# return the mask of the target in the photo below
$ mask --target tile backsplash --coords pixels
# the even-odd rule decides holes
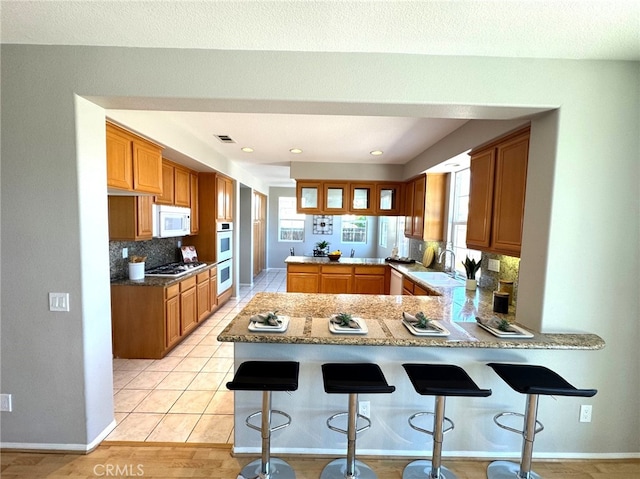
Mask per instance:
[[[128,255],[147,256],[145,267],[147,269],[168,263],[182,260],[179,245],[179,241],[183,238],[156,238],[151,240],[134,242],[124,241],[109,241],[110,274],[111,280],[126,278],[128,275],[128,258],[122,258],[122,248],[128,248]]]

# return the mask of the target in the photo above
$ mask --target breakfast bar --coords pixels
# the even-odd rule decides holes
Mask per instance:
[[[464,422],[464,426],[448,435],[443,456],[517,458],[520,452],[520,437],[496,427],[492,420],[496,413],[507,410],[518,411],[522,409],[521,398],[511,393],[486,364],[490,362],[503,362],[544,365],[567,375],[575,383],[593,386],[588,369],[583,366],[585,355],[595,354],[606,345],[600,336],[588,333],[546,334],[518,327],[525,334],[502,338],[480,326],[475,318],[489,318],[495,314],[477,296],[477,292],[452,287],[448,292],[435,296],[280,293],[258,293],[218,336],[218,341],[234,343],[235,369],[248,360],[300,361],[299,387],[296,392],[274,392],[274,407],[287,411],[292,417],[291,426],[277,433],[272,447],[275,454],[303,454],[339,456],[344,452],[346,438],[325,426],[326,417],[344,410],[344,403],[325,393],[322,384],[321,365],[328,362],[369,362],[379,364],[388,381],[397,388],[392,394],[376,395],[360,394],[360,400],[370,403],[372,428],[358,437],[358,454],[409,457],[421,457],[430,440],[410,427],[406,419],[416,412],[434,410],[432,401],[416,394],[403,370],[403,363],[441,363],[454,364],[464,368],[480,387],[493,389],[492,397],[460,397],[448,406],[447,417]],[[554,429],[566,427],[567,435],[540,435],[536,443],[537,456],[566,457],[581,450],[581,436],[573,417],[579,406],[575,399],[563,398],[549,407],[541,400],[540,415],[542,421],[555,421]],[[260,453],[260,436],[244,426],[244,418],[259,408],[260,394],[250,391],[235,391],[234,453]],[[420,312],[438,324],[447,334],[428,335],[412,330],[403,320],[403,313],[414,315]],[[362,321],[365,330],[348,331],[331,328],[330,317],[344,312]],[[255,324],[256,315],[265,315],[271,312],[287,325],[270,330]],[[511,322],[516,318],[506,315]]]

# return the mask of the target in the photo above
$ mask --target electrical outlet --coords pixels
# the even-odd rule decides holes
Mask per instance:
[[[580,414],[579,421],[582,422],[591,422],[592,416],[592,405],[581,405],[580,408]]]
[[[12,398],[11,394],[0,394],[0,411],[7,412],[11,412],[12,410]]]
[[[122,248],[122,258],[128,258],[128,248],[124,247],[126,248]]]
[[[500,271],[500,260],[493,259],[489,259],[488,262],[488,269],[489,271],[498,272]]]
[[[66,312],[70,311],[69,306],[69,293],[55,293],[49,292],[49,311],[57,311]]]
[[[363,416],[367,418],[370,418],[370,401],[359,401],[358,404],[358,414]]]

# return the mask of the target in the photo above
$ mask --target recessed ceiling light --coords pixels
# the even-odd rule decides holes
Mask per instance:
[[[379,156],[383,154],[383,151],[379,150],[374,150],[369,153],[373,156]]]
[[[456,168],[460,167],[460,164],[458,163],[445,163],[444,167]]]
[[[303,152],[303,150],[298,148],[293,148],[289,150],[291,153],[295,154],[299,154]]]
[[[246,153],[250,153],[254,152],[254,149],[250,147],[244,147],[240,149],[242,150],[241,151],[245,152]]]

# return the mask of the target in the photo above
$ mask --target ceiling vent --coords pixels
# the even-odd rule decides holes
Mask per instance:
[[[214,135],[220,142],[225,143],[236,143],[232,138],[227,135]]]

